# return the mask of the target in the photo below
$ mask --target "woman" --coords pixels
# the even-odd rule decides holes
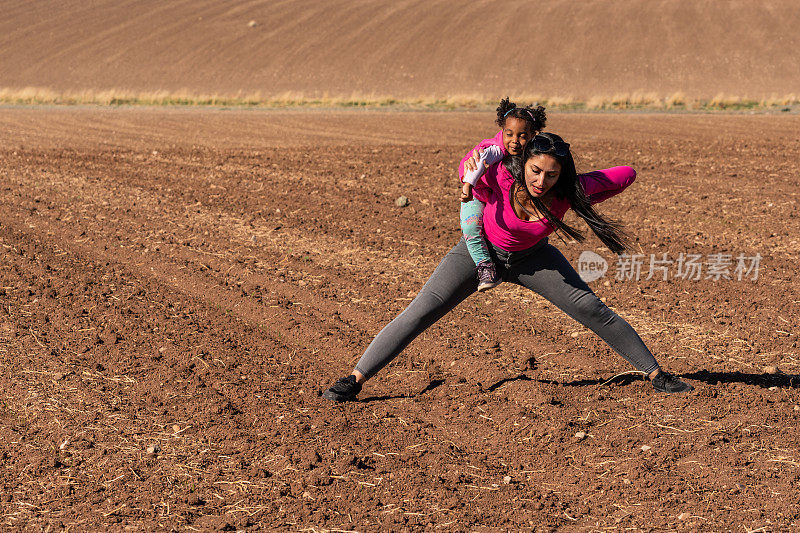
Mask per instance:
[[[629,167],[619,167],[578,175],[568,144],[555,134],[541,133],[528,143],[520,156],[509,156],[487,170],[473,189],[474,196],[486,204],[483,222],[492,257],[503,280],[519,284],[536,292],[597,334],[618,353],[650,378],[655,391],[671,393],[691,391],[693,387],[661,369],[651,353],[630,325],[605,305],[590,289],[559,251],[547,242],[547,236],[557,229],[578,240],[583,240],[584,235],[561,220],[571,207],[612,252],[619,253],[625,249],[620,228],[594,211],[592,205],[618,194],[635,180],[635,171]],[[411,304],[375,337],[349,376],[340,379],[322,394],[325,398],[336,401],[354,401],[364,383],[398,355],[420,333],[477,290],[476,268],[462,239],[444,258]],[[480,154],[473,154],[472,164]]]

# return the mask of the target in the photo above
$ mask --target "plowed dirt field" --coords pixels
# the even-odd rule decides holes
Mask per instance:
[[[6,527],[35,530],[245,530],[346,531],[427,530],[789,530],[800,523],[798,303],[800,116],[553,115],[548,126],[571,142],[581,171],[627,163],[639,171],[636,183],[600,208],[626,225],[643,260],[640,279],[629,278],[595,237],[577,244],[550,238],[575,265],[582,250],[596,251],[609,262],[609,271],[590,286],[638,330],[662,364],[696,386],[690,395],[658,396],[628,365],[599,339],[536,295],[507,284],[469,299],[426,332],[364,388],[359,403],[339,405],[320,398],[319,391],[350,370],[374,335],[408,303],[459,236],[457,162],[476,141],[494,134],[490,113],[288,112],[161,109],[0,109],[0,522]],[[701,279],[682,279],[675,274],[680,253],[700,255]],[[737,257],[759,255],[758,271],[737,279]],[[648,278],[651,257],[672,260],[667,269]],[[728,277],[712,275],[729,255]]]

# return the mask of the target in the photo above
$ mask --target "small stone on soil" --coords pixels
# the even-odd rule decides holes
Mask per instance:
[[[651,447],[647,445],[643,445],[641,448],[641,449],[643,452],[647,452],[647,451],[651,450]]]
[[[779,373],[779,369],[775,366],[765,366],[763,369],[764,373],[769,374],[777,374]]]
[[[586,438],[587,436],[587,434],[585,432],[581,431],[575,433],[575,438],[579,440],[582,440]]]
[[[503,477],[503,481],[505,484],[509,484],[512,480],[511,476],[507,476],[509,475]]]
[[[405,196],[401,196],[396,199],[395,204],[399,207],[405,207],[409,205],[409,199]]]
[[[154,455],[160,452],[160,447],[158,444],[154,444],[147,447],[146,452],[151,455]]]

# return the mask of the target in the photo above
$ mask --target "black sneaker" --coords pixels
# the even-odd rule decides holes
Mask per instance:
[[[352,401],[357,401],[356,396],[362,390],[362,385],[356,382],[356,378],[353,374],[348,376],[338,379],[334,385],[322,393],[322,396],[330,400],[339,402]]]
[[[693,386],[681,380],[665,371],[661,370],[652,380],[653,388],[658,392],[673,393],[688,392],[694,390]]]

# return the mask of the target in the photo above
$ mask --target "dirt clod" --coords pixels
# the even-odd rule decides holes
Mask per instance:
[[[198,495],[196,494],[191,494],[187,499],[187,503],[192,506],[201,506],[205,504],[205,500]]]

